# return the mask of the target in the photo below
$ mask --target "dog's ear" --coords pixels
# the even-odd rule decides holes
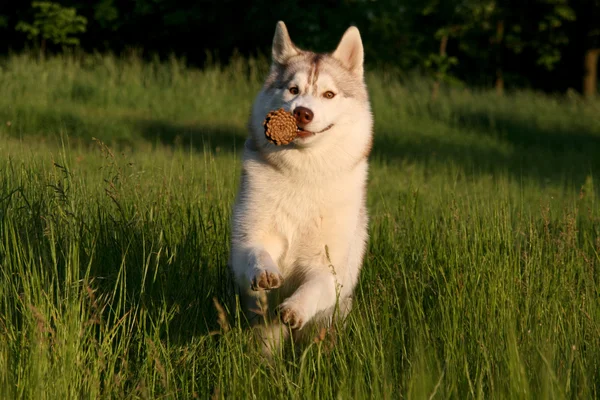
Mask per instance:
[[[296,47],[291,40],[286,27],[283,21],[279,21],[276,26],[275,34],[273,39],[272,50],[272,58],[273,62],[280,64],[285,64],[289,58],[299,53],[299,51]]]
[[[361,37],[358,28],[351,26],[346,31],[342,37],[336,49],[333,53],[333,57],[342,62],[342,64],[352,72],[358,75],[363,75],[364,52]]]

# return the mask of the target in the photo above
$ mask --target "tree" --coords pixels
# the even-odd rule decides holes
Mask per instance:
[[[448,42],[451,37],[455,38],[460,35],[461,31],[464,27],[462,23],[461,12],[461,5],[464,1],[458,0],[448,1],[430,0],[423,4],[423,8],[421,12],[424,16],[429,17],[438,29],[434,32],[434,37],[439,43],[438,51],[430,53],[424,61],[424,66],[434,74],[434,80],[431,97],[434,101],[438,95],[440,84],[445,81],[451,81],[450,73],[450,68],[458,64],[458,58],[454,56],[448,56],[447,52]]]
[[[455,57],[447,55],[447,46],[449,35],[445,30],[439,30],[435,37],[440,40],[439,53],[431,53],[424,62],[425,67],[432,71],[433,71],[435,79],[434,82],[431,95],[432,101],[436,99],[438,95],[441,82],[451,81],[449,73],[450,68],[458,63],[458,59]]]
[[[494,85],[498,94],[504,93],[504,74],[506,66],[506,59],[509,54],[518,55],[526,51],[534,57],[537,65],[549,71],[560,61],[562,52],[568,43],[568,36],[564,27],[565,23],[575,20],[575,13],[567,3],[568,0],[532,0],[525,2],[518,0],[459,0],[461,21],[460,49],[467,55],[473,58],[479,58],[482,65],[488,64],[494,67]],[[481,52],[485,47],[489,48],[487,52]]]
[[[41,2],[34,1],[31,6],[39,11],[35,13],[33,23],[21,21],[16,25],[15,30],[26,33],[29,40],[37,40],[41,37],[40,50],[40,58],[43,59],[46,51],[46,41],[65,47],[69,45],[79,45],[79,39],[72,35],[85,32],[87,23],[87,19],[83,16],[77,15],[75,8],[70,8],[64,7],[59,4],[45,1]]]
[[[580,28],[583,35],[579,38],[583,44],[583,49],[584,53],[583,60],[583,72],[582,89],[583,95],[587,98],[592,98],[597,95],[598,85],[598,63],[600,55],[600,24],[597,22],[600,21],[600,0],[579,0],[574,3],[578,18]]]
[[[583,93],[586,98],[592,98],[596,96],[597,88],[598,84],[597,77],[598,65],[598,61],[600,54],[600,48],[595,49],[588,49],[585,54],[584,59],[584,66],[583,89]]]

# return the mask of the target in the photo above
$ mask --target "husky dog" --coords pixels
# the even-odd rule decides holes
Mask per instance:
[[[304,51],[294,45],[283,22],[279,21],[276,26],[272,47],[272,62],[269,74],[254,102],[248,125],[249,135],[245,144],[240,185],[233,211],[231,251],[229,261],[246,315],[251,320],[267,322],[265,315],[279,316],[266,325],[260,324],[262,339],[270,339],[275,347],[292,332],[294,339],[301,338],[310,326],[327,326],[334,318],[346,316],[351,307],[353,292],[359,277],[368,237],[367,228],[366,190],[369,156],[372,143],[372,115],[363,73],[363,46],[359,31],[354,25],[346,30],[334,52],[326,54]],[[277,146],[266,140],[263,124],[266,114],[281,107],[293,113],[297,123],[297,138],[289,145]]]

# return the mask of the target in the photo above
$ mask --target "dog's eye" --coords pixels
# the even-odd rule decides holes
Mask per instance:
[[[296,95],[300,92],[299,91],[298,87],[293,86],[295,87],[290,87],[289,90],[291,94]]]
[[[326,91],[323,96],[327,99],[331,99],[335,97],[335,93],[334,93],[331,91]]]

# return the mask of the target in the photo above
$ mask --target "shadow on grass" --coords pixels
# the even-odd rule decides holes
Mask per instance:
[[[198,123],[190,124],[177,124],[162,120],[149,120],[138,120],[134,123],[135,129],[139,131],[144,139],[154,144],[160,144],[164,146],[181,146],[201,151],[206,149],[215,152],[221,151],[230,152],[240,151],[243,147],[246,136],[246,131],[232,126],[218,125],[211,125]]]
[[[583,119],[571,119],[568,124],[564,123],[559,125],[555,124],[550,127],[544,126],[532,118],[524,118],[518,115],[507,115],[503,112],[492,115],[488,113],[457,109],[453,114],[459,128],[468,128],[495,135],[517,146],[536,151],[543,150],[561,154],[567,151],[586,152],[600,149],[600,123],[593,125],[594,121]]]
[[[453,138],[446,137],[443,133],[432,135],[415,130],[411,132],[410,122],[396,131],[376,128],[374,139],[373,158],[386,162],[408,161],[434,167],[450,163],[462,168],[467,175],[507,173],[517,178],[531,178],[539,180],[542,184],[559,179],[581,182],[589,175],[600,170],[600,124],[570,115],[563,120],[547,122],[521,116],[517,113],[508,115],[500,110],[494,113],[475,111],[457,106],[445,121],[432,109],[418,120],[425,129],[454,128]],[[133,146],[140,138],[155,145],[184,147],[200,151],[208,150],[214,152],[241,152],[247,132],[243,127],[218,123],[195,122],[181,123],[132,115],[104,117],[99,110],[87,117],[72,110],[40,110],[31,108],[0,112],[0,118],[13,120],[12,132],[50,133],[67,132],[72,143],[89,141],[93,136],[115,145]],[[426,123],[429,117],[433,120],[431,124]],[[465,130],[464,136],[456,133]]]
[[[161,221],[136,220],[124,221],[113,219],[113,213],[102,213],[102,219],[90,234],[95,236],[95,247],[90,271],[101,293],[117,293],[111,304],[120,304],[146,318],[138,321],[139,328],[149,330],[148,323],[160,327],[160,335],[175,343],[187,343],[192,337],[203,337],[219,331],[219,310],[212,299],[217,299],[219,303],[227,309],[230,323],[234,313],[233,306],[234,291],[232,278],[226,265],[226,240],[222,240],[225,221],[218,223],[203,221],[201,216],[195,216],[199,211],[188,210],[182,215],[173,215],[171,221],[176,226],[187,225],[185,231],[176,235],[169,234]],[[93,254],[82,254],[83,260],[89,260]]]
[[[585,177],[600,170],[600,133],[586,126],[585,121],[563,127],[539,127],[532,121],[497,115],[492,119],[486,114],[460,111],[455,128],[468,130],[470,135],[479,135],[496,139],[499,143],[507,142],[512,150],[506,152],[474,140],[461,142],[459,137],[451,141],[442,135],[434,136],[408,132],[395,132],[376,130],[374,138],[373,157],[384,162],[405,161],[434,166],[452,163],[462,168],[467,175],[508,173],[517,178],[534,178],[544,184],[558,180],[584,181]],[[246,134],[245,130],[231,126],[194,124],[174,124],[166,121],[152,120],[137,120],[136,127],[147,141],[164,145],[182,145],[200,151],[206,148],[215,151],[233,152],[242,150]]]
[[[456,123],[440,122],[459,131],[464,130],[464,137],[457,135],[447,138],[442,135],[424,135],[420,132],[406,132],[376,131],[373,152],[374,158],[387,162],[405,161],[435,168],[447,164],[453,164],[461,168],[466,175],[491,174],[509,174],[517,179],[528,178],[536,180],[541,184],[564,182],[582,183],[586,177],[600,173],[600,127],[595,130],[583,121],[578,121],[570,125],[546,127],[536,126],[535,121],[524,120],[495,114],[493,118],[486,114],[461,111],[454,117]]]

